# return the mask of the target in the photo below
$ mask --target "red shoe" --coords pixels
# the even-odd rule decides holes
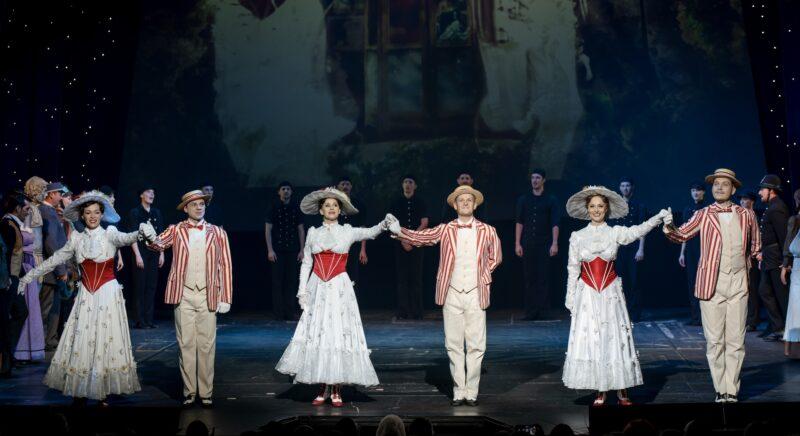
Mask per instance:
[[[606,394],[607,393],[603,392],[602,393],[598,393],[597,396],[592,405],[596,407],[604,405],[606,400]]]
[[[318,406],[323,405],[330,394],[330,390],[326,384],[322,384],[321,390],[320,391],[316,398],[312,401],[312,405],[314,406]]]
[[[627,394],[627,390],[620,390],[617,392],[618,400],[618,404],[621,406],[631,406],[634,404],[633,403],[630,399]]]
[[[341,396],[341,386],[337,385],[333,387],[333,388],[331,396],[331,402],[333,407],[341,407],[344,405]]]

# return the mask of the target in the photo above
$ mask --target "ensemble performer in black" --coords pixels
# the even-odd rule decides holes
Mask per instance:
[[[158,269],[164,265],[164,253],[148,249],[144,241],[139,241],[131,246],[134,258],[134,266],[132,270],[134,290],[133,328],[156,328],[154,320],[154,312],[155,296],[158,283]],[[140,224],[149,222],[159,235],[164,229],[163,218],[160,210],[153,206],[155,195],[154,187],[144,186],[138,192],[140,199],[140,204],[131,210],[128,215],[127,226],[129,232],[138,231]]]
[[[525,285],[524,296],[524,307],[525,313],[524,320],[535,320],[540,318],[542,311],[547,309],[549,305],[549,281],[551,258],[558,254],[558,243],[560,211],[563,207],[553,195],[545,193],[546,172],[542,169],[533,169],[530,175],[531,191],[519,197],[516,206],[515,254],[523,259],[524,281]]]
[[[424,250],[414,249],[408,242],[400,241],[395,250],[397,295],[398,299],[397,319],[423,319],[422,273]],[[390,207],[390,213],[394,215],[400,223],[401,227],[418,231],[429,227],[429,218],[425,202],[416,193],[417,186],[416,179],[413,175],[405,175],[402,180],[402,193],[396,196]]]
[[[305,244],[305,231],[298,202],[292,198],[293,188],[290,182],[284,181],[279,184],[277,191],[277,197],[271,206],[265,224],[265,235],[269,260],[272,264],[272,294],[273,312],[277,319],[291,320],[299,318],[299,306],[296,299],[299,273],[299,263],[303,258],[303,248]]]
[[[759,287],[759,294],[769,317],[769,327],[758,336],[769,340],[781,340],[783,336],[785,320],[788,304],[788,287],[780,280],[781,268],[783,261],[783,249],[787,234],[788,221],[791,214],[787,206],[778,194],[782,191],[780,177],[768,173],[762,180],[759,186],[759,194],[761,201],[768,205],[760,221],[760,229],[762,237],[762,250],[758,257],[761,275]]]

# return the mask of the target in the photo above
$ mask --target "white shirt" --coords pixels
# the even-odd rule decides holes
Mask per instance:
[[[477,288],[478,265],[477,252],[477,230],[473,219],[466,223],[458,222],[459,225],[469,225],[469,228],[457,228],[456,245],[454,267],[450,283],[450,287],[459,292],[469,292]]]
[[[208,224],[203,221],[198,224],[203,226],[202,231],[195,228],[188,229],[189,249],[189,256],[186,274],[185,286],[196,291],[203,291],[206,287],[206,261],[205,257],[206,253],[206,233]]]

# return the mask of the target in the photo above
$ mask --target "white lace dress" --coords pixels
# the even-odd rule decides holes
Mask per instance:
[[[307,291],[307,307],[302,314],[293,337],[276,367],[279,372],[294,376],[294,383],[317,384],[351,384],[365,386],[373,386],[379,383],[376,373],[370,360],[357,301],[351,280],[345,271],[326,282],[312,272],[313,255],[326,251],[341,254],[347,254],[351,245],[360,241],[377,237],[382,231],[380,224],[370,228],[355,228],[348,225],[333,224],[309,229],[304,250],[298,296]]]
[[[629,227],[590,224],[583,229],[573,232],[570,238],[566,306],[572,313],[570,333],[562,379],[565,386],[574,389],[589,389],[597,391],[619,390],[643,384],[640,366],[632,335],[632,327],[627,310],[622,285],[622,279],[618,277],[600,293],[580,279],[581,262],[590,262],[598,257],[609,262],[615,260],[619,246],[637,241],[662,221],[657,216],[640,225]]]
[[[64,395],[101,400],[111,394],[130,394],[141,390],[136,371],[136,364],[133,357],[125,305],[120,284],[115,280],[109,280],[92,293],[81,284],[72,310],[66,323],[59,343],[44,380],[47,386],[61,391]],[[28,273],[20,282],[26,284],[51,271],[58,265],[72,258],[79,264],[85,260],[104,262],[113,258],[118,248],[130,245],[137,240],[138,233],[120,233],[113,225],[105,229],[99,227],[93,230],[86,229],[82,232],[73,231],[65,246]]]

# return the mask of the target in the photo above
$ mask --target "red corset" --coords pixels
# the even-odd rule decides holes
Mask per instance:
[[[599,257],[597,257],[590,262],[581,262],[581,277],[584,282],[592,288],[599,292],[601,292],[615,280],[617,276],[614,267],[614,261],[607,261]]]
[[[88,259],[83,261],[80,265],[82,277],[81,280],[85,289],[92,293],[96,292],[103,285],[111,280],[115,280],[114,269],[114,257],[104,262],[96,262]]]
[[[337,276],[345,271],[348,257],[348,254],[341,254],[330,251],[324,251],[313,255],[314,261],[313,271],[322,281],[326,282]]]

